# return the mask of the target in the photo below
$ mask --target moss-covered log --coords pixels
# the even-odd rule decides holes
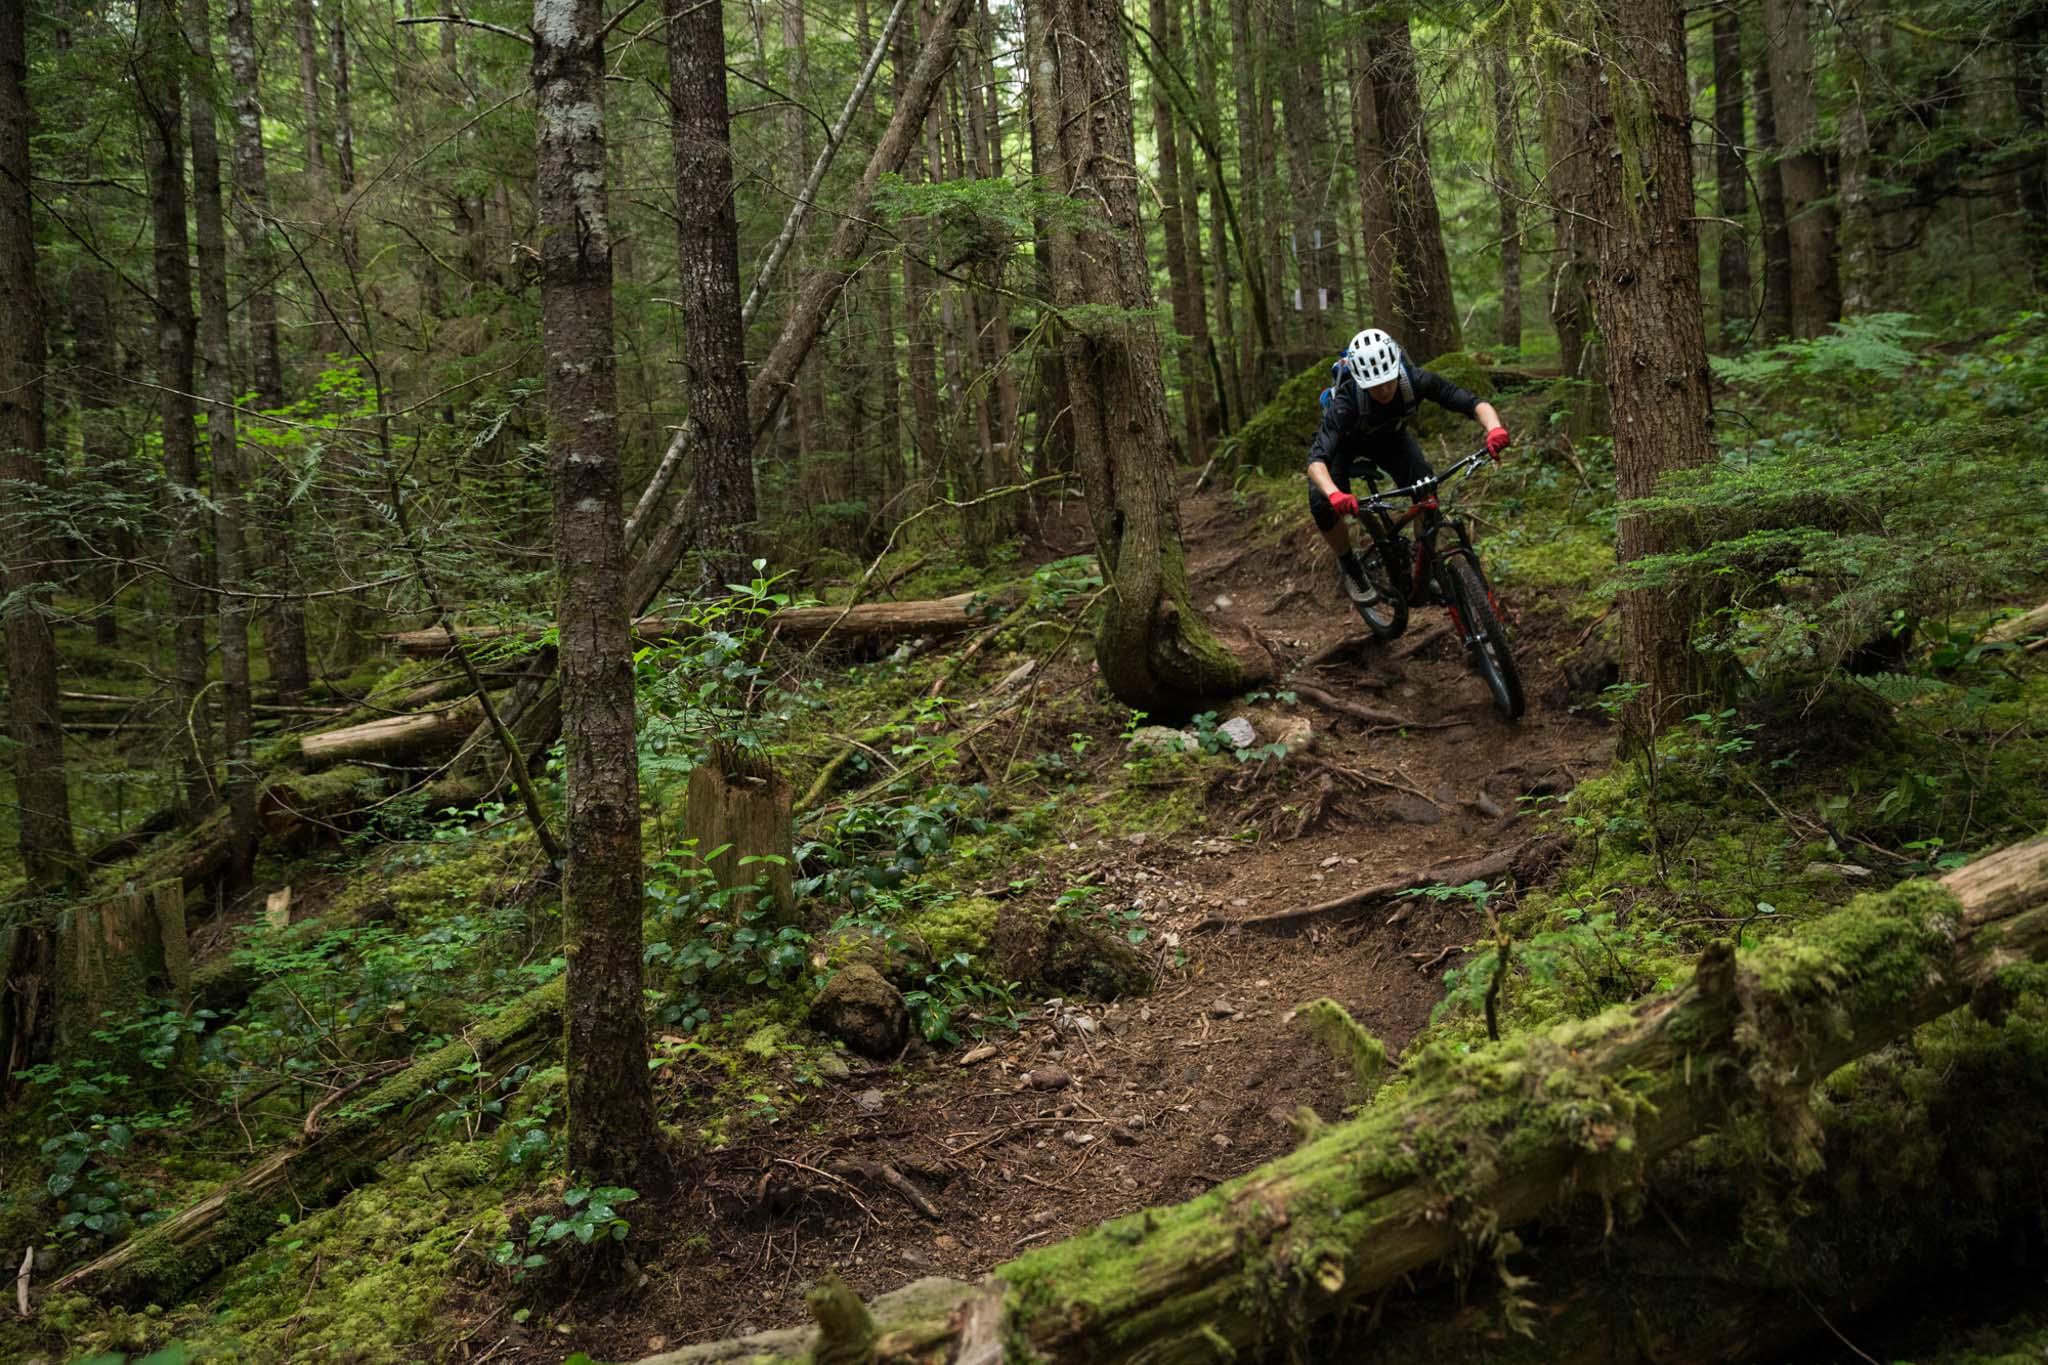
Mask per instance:
[[[773,614],[769,627],[783,638],[813,638],[827,633],[842,637],[882,638],[963,632],[985,622],[972,612],[979,593],[963,593],[943,598],[907,602],[791,608]],[[467,627],[451,632],[438,628],[398,633],[385,637],[404,654],[411,656],[441,656],[458,643],[468,646],[537,639],[538,629],[527,627]],[[633,625],[636,641],[647,645],[675,637],[687,624],[668,617],[644,617]]]
[[[2000,851],[1943,879],[1873,894],[1747,954],[1710,949],[1686,985],[1639,1003],[1459,1056],[1440,1051],[1416,1058],[1403,1096],[1321,1134],[1295,1152],[1180,1207],[1143,1211],[1000,1267],[978,1285],[876,1304],[876,1360],[977,1357],[968,1346],[985,1342],[989,1359],[1203,1361],[1268,1351],[1354,1301],[1457,1254],[1488,1246],[1501,1232],[1588,1191],[1608,1196],[1637,1184],[1649,1163],[1741,1112],[1764,1115],[1788,1150],[1809,1143],[1807,1095],[1815,1081],[1996,986],[2005,970],[2048,956],[2048,837]],[[731,1358],[731,1343],[654,1357],[665,1365]],[[751,1347],[762,1358],[800,1358],[808,1338]]]
[[[411,1140],[450,1100],[437,1085],[456,1076],[474,1059],[494,1078],[558,1045],[562,1028],[564,989],[559,977],[365,1093],[324,1113],[301,1140],[276,1152],[170,1217],[143,1230],[104,1255],[53,1283],[51,1293],[86,1293],[106,1302],[125,1305],[173,1304],[257,1248],[278,1229],[280,1213],[296,1217],[334,1202],[385,1158]]]

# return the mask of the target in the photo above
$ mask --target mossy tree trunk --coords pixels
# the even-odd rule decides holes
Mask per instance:
[[[565,754],[566,858],[562,896],[567,989],[568,1165],[578,1178],[645,1189],[666,1187],[669,1179],[648,1073],[642,961],[642,861],[632,653],[624,583],[603,78],[604,0],[534,0],[533,84],[538,110],[537,185],[549,455],[554,479],[560,690]]]
[[[1126,705],[1159,715],[1182,716],[1272,675],[1272,658],[1249,636],[1227,645],[1193,608],[1178,520],[1180,471],[1164,408],[1160,351],[1136,180],[1131,91],[1118,8],[1107,0],[1044,0],[1027,7],[1026,37],[1035,141],[1050,188],[1072,200],[1077,212],[1047,223],[1053,295],[1062,314],[1060,345],[1070,393],[1077,460],[1100,558],[1111,586],[1095,644],[1104,683]]]
[[[1372,252],[1375,304],[1384,297],[1394,309],[1375,319],[1421,362],[1460,348],[1461,330],[1454,302],[1438,204],[1432,179],[1424,113],[1406,4],[1373,8],[1363,30],[1367,56],[1365,97],[1372,101],[1375,138],[1372,192],[1383,197],[1392,221],[1392,239]]]
[[[1811,1162],[1810,1088],[1844,1065],[1993,989],[2010,967],[2048,957],[2048,836],[1996,852],[1936,883],[1914,883],[1876,894],[1742,955],[1711,947],[1685,985],[1634,1004],[1458,1056],[1443,1050],[1420,1058],[1402,1098],[1323,1131],[1296,1151],[1183,1206],[1143,1211],[999,1267],[978,1285],[922,1285],[874,1305],[872,1360],[1029,1359],[1056,1362],[1263,1358],[1359,1301],[1453,1256],[1491,1251],[1504,1231],[1590,1193],[1604,1200],[1639,1186],[1653,1161],[1742,1112],[1769,1123],[1776,1158]],[[836,1345],[801,1331],[691,1348],[642,1363],[672,1365],[715,1360],[796,1360]]]

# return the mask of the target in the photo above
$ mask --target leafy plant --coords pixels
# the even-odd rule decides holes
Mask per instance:
[[[635,1190],[624,1187],[573,1187],[563,1192],[564,1211],[543,1213],[532,1216],[522,1240],[506,1239],[493,1248],[492,1259],[499,1265],[515,1268],[518,1275],[547,1263],[549,1249],[570,1238],[585,1246],[602,1240],[623,1241],[630,1231],[630,1222],[616,1210],[639,1197]]]

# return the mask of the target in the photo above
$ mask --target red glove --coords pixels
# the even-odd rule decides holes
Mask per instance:
[[[1496,426],[1487,431],[1485,438],[1486,448],[1489,456],[1497,460],[1502,452],[1511,442],[1511,437],[1504,426]]]
[[[1359,505],[1355,496],[1348,492],[1338,490],[1328,494],[1328,501],[1333,511],[1340,516],[1357,516]]]

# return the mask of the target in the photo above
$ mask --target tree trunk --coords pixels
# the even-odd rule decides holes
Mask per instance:
[[[721,6],[689,0],[666,0],[673,141],[677,189],[680,292],[685,329],[684,392],[694,456],[692,493],[698,516],[689,538],[702,559],[706,580],[714,584],[747,581],[756,513],[752,437],[747,422],[747,394]]]
[[[7,513],[0,515],[0,619],[4,619],[9,724],[23,866],[30,889],[52,895],[69,883],[76,870],[58,696],[57,656],[49,620],[46,584],[56,558],[40,509],[10,494]],[[9,320],[0,330],[0,479],[35,488],[45,484],[43,309],[36,282],[35,238],[31,207],[30,106],[28,101],[24,6],[0,5],[0,304]]]
[[[749,425],[756,442],[773,423],[801,362],[819,337],[861,257],[868,230],[869,209],[882,176],[899,170],[948,70],[960,28],[971,11],[971,0],[947,0],[919,57],[891,122],[873,151],[859,184],[839,207],[843,216],[821,264],[809,274],[770,352],[755,368],[748,387]],[[646,545],[627,578],[627,608],[639,612],[660,592],[681,556],[691,524],[691,508],[683,503]]]
[[[664,1188],[671,1181],[653,1108],[642,994],[642,869],[633,680],[625,595],[615,387],[611,251],[605,165],[603,0],[534,0],[533,84],[538,108],[537,171],[542,317],[550,459],[554,474],[560,677],[565,760],[567,858],[562,895],[567,1008],[568,1166],[576,1178],[646,1190]]]
[[[47,583],[56,560],[40,509],[11,494],[0,543],[0,595],[5,597],[8,734],[13,740],[14,793],[20,805],[20,855],[32,889],[54,893],[75,874],[71,802],[63,759],[63,733],[57,710],[57,651],[49,627]],[[36,488],[43,484],[43,304],[35,286],[35,222],[29,208],[29,72],[25,13],[20,6],[0,6],[0,173],[0,304],[9,320],[0,330],[0,479]]]
[[[1326,39],[1318,0],[1276,0],[1276,26],[1283,32],[1286,74],[1281,94],[1286,124],[1288,180],[1294,213],[1292,225],[1299,294],[1295,307],[1302,320],[1302,344],[1335,350],[1348,338],[1349,330],[1329,316],[1343,312],[1341,280],[1337,267],[1336,230],[1330,215],[1330,183],[1334,168],[1324,163],[1332,141],[1324,96],[1323,49]]]
[[[1765,45],[1773,102],[1775,133],[1783,151],[1780,168],[1789,238],[1792,329],[1797,337],[1816,337],[1841,315],[1841,301],[1835,259],[1836,211],[1827,201],[1830,194],[1826,165],[1820,152],[1808,0],[1763,0]]]
[[[1591,117],[1588,92],[1567,63],[1558,63],[1549,73],[1544,130],[1554,208],[1553,223],[1554,250],[1548,312],[1559,346],[1562,374],[1575,383],[1567,429],[1574,438],[1605,433],[1609,426],[1609,404],[1604,379],[1604,348],[1592,305],[1592,280],[1595,272],[1594,171],[1580,138]]]
[[[73,386],[76,396],[81,445],[89,463],[105,468],[124,458],[128,447],[116,395],[121,385],[119,359],[112,318],[110,274],[98,262],[84,261],[71,275],[68,290],[72,330],[72,353],[76,371]],[[85,576],[95,604],[92,620],[95,644],[111,649],[120,642],[119,600],[125,575],[119,561],[128,557],[132,535],[123,527],[109,532],[107,552],[115,557]]]
[[[334,136],[335,167],[339,190],[344,197],[352,192],[356,183],[351,100],[351,61],[346,20],[346,0],[329,0],[330,14],[329,42],[333,76]]]
[[[323,136],[319,94],[321,85],[319,38],[312,0],[293,0],[294,31],[298,53],[305,156],[305,184],[315,214],[324,214],[328,198],[326,148]],[[326,309],[315,299],[312,306],[315,347],[322,357],[340,350],[341,337]]]
[[[1859,898],[1851,907],[1739,956],[1718,945],[1701,956],[1690,982],[1626,1008],[1422,1066],[1398,1098],[1320,1132],[1296,1151],[1179,1207],[1148,1210],[999,1266],[977,1286],[929,1280],[876,1303],[862,1354],[834,1355],[855,1343],[805,1329],[689,1348],[645,1360],[640,1365],[692,1365],[712,1361],[995,1359],[1020,1346],[1049,1363],[1280,1358],[1313,1325],[1384,1293],[1398,1293],[1415,1272],[1486,1245],[1501,1233],[1595,1192],[1605,1202],[1641,1183],[1653,1162],[1743,1110],[1780,1114],[1796,1160],[1807,1092],[1845,1064],[1966,1003],[2014,963],[2048,956],[2048,838],[2002,850],[1944,879]]]
[[[2017,176],[2017,194],[2023,240],[2037,284],[2048,284],[2048,96],[2044,96],[2042,69],[2044,32],[2048,27],[2042,16],[2028,9],[2015,26],[2009,48],[2013,72],[2013,90],[2017,122],[2034,146],[2022,159]]]
[[[1781,162],[1782,146],[1778,136],[1773,92],[1766,62],[1754,67],[1753,88],[1755,107],[1756,145],[1762,154],[1756,167],[1764,274],[1760,331],[1763,340],[1777,340],[1792,335],[1792,296],[1791,247]]]
[[[1385,194],[1392,221],[1392,260],[1375,255],[1375,263],[1393,276],[1391,292],[1396,308],[1382,323],[1420,364],[1460,347],[1460,328],[1451,289],[1448,262],[1431,174],[1424,120],[1406,7],[1402,4],[1369,20],[1365,27],[1377,149],[1385,161],[1378,190]],[[1375,278],[1376,298],[1381,287]]]
[[[1049,224],[1055,302],[1065,310],[1091,306],[1119,310],[1119,316],[1086,322],[1070,316],[1060,336],[1072,400],[1079,466],[1100,557],[1112,585],[1097,638],[1097,659],[1106,685],[1124,703],[1161,715],[1184,715],[1270,675],[1273,661],[1247,636],[1238,649],[1227,648],[1193,608],[1179,532],[1174,453],[1158,383],[1159,358],[1136,183],[1129,80],[1121,28],[1114,0],[1048,0],[1027,9],[1027,60],[1040,76],[1033,84],[1032,111],[1051,189],[1092,211]]]
[[[1676,0],[1607,0],[1589,49],[1610,56],[1580,72],[1580,86],[1594,93],[1578,155],[1607,171],[1596,176],[1594,196],[1598,266],[1592,288],[1605,339],[1607,386],[1612,406],[1618,495],[1624,502],[1652,495],[1666,472],[1703,466],[1714,459],[1691,178],[1692,166],[1681,10]],[[1690,593],[1638,587],[1621,596],[1626,679],[1643,687],[1630,703],[1636,735],[1645,737],[1710,696],[1710,666],[1692,642],[1698,604]],[[1664,518],[1625,513],[1618,527],[1617,558],[1624,571],[1637,559],[1683,548],[1681,533]]]
[[[1742,149],[1746,144],[1744,84],[1740,11],[1734,0],[1726,0],[1715,9],[1712,22],[1715,96],[1715,153],[1717,180],[1717,212],[1724,221],[1718,226],[1717,293],[1721,344],[1732,345],[1748,337],[1751,321],[1747,170]]]
[[[877,319],[878,355],[873,359],[878,382],[877,425],[871,466],[866,470],[868,543],[863,548],[867,554],[880,549],[882,520],[891,510],[902,479],[902,405],[896,349],[895,296],[892,257],[886,257],[869,266],[870,303]],[[860,0],[858,11],[862,47],[871,47],[875,41],[866,0]],[[863,104],[864,115],[873,118],[875,101],[871,88]]]
[[[1221,117],[1216,78],[1218,31],[1211,0],[1197,0],[1194,51],[1210,202],[1210,239],[1214,286],[1209,363],[1218,409],[1217,430],[1220,436],[1241,425],[1246,415],[1245,387],[1232,302],[1230,237],[1228,233],[1225,169],[1222,153]]]
[[[231,214],[241,246],[248,285],[249,359],[257,407],[272,411],[285,405],[276,284],[279,268],[268,221],[271,214],[252,0],[227,0],[226,43],[233,113],[233,161],[235,186]],[[248,548],[247,570],[255,571],[260,557],[269,561],[259,581],[272,592],[288,592],[297,578],[292,568],[297,513],[290,500],[288,481],[274,474],[246,469],[245,499],[261,509],[268,545]],[[271,680],[282,703],[295,704],[306,696],[310,675],[303,601],[287,597],[274,601],[264,611],[262,623]]]
[[[1399,331],[1405,328],[1399,289],[1399,231],[1393,208],[1390,159],[1381,137],[1372,72],[1373,60],[1370,42],[1362,35],[1351,44],[1351,111],[1355,168],[1373,321],[1384,328]]]
[[[226,232],[215,112],[208,96],[215,86],[208,0],[186,0],[189,41],[199,74],[189,104],[200,301],[199,348],[203,359],[208,459],[217,510],[214,521],[219,597],[225,793],[234,840],[225,892],[236,899],[249,887],[257,838],[255,798],[257,777],[251,760],[252,696],[249,661],[249,577],[245,550],[246,470],[236,433],[235,382],[230,363]]]
[[[1239,365],[1246,391],[1245,402],[1255,407],[1264,403],[1281,380],[1280,366],[1262,258],[1268,235],[1263,180],[1271,165],[1256,107],[1260,53],[1253,43],[1250,16],[1251,0],[1228,0],[1236,69],[1233,82],[1236,102],[1239,182],[1239,244],[1246,315],[1255,323],[1243,334]]]
[[[1835,9],[1839,33],[1837,68],[1849,88],[1848,102],[1838,117],[1839,184],[1842,311],[1851,315],[1876,311],[1880,273],[1878,233],[1871,180],[1872,144],[1866,106],[1872,95],[1871,32],[1866,0],[1846,0]]]
[[[172,685],[180,719],[176,764],[184,820],[194,820],[212,799],[212,742],[201,697],[206,683],[206,572],[200,519],[194,405],[194,328],[184,175],[185,139],[179,56],[185,46],[174,0],[145,0],[138,16],[137,90],[144,124],[144,150],[154,242],[154,312],[156,325],[158,406],[166,483],[162,502],[169,539],[165,550],[174,643]]]
[[[1493,87],[1493,166],[1496,193],[1499,197],[1502,283],[1499,340],[1503,347],[1516,352],[1520,350],[1523,319],[1522,296],[1522,240],[1520,222],[1521,186],[1517,163],[1518,146],[1515,130],[1518,95],[1513,68],[1505,46],[1496,44],[1487,49],[1488,78]]]
[[[1203,176],[1197,172],[1191,131],[1176,121],[1173,133],[1181,191],[1181,226],[1190,285],[1190,312],[1195,421],[1188,454],[1192,463],[1208,459],[1211,433],[1223,434],[1216,408],[1219,375],[1215,374],[1201,224],[1200,192]],[[1192,51],[1182,19],[1182,0],[1169,0],[1169,43],[1183,61]],[[1196,118],[1207,116],[1198,106]]]
[[[1198,421],[1195,387],[1196,359],[1193,347],[1192,297],[1195,288],[1190,279],[1182,214],[1181,174],[1173,108],[1163,79],[1156,75],[1152,82],[1152,112],[1158,164],[1157,194],[1161,206],[1159,215],[1169,282],[1170,307],[1176,339],[1174,350],[1181,393],[1183,428],[1190,451],[1196,442]],[[1177,68],[1177,53],[1171,45],[1167,0],[1149,0],[1148,17],[1158,65],[1163,71]]]

